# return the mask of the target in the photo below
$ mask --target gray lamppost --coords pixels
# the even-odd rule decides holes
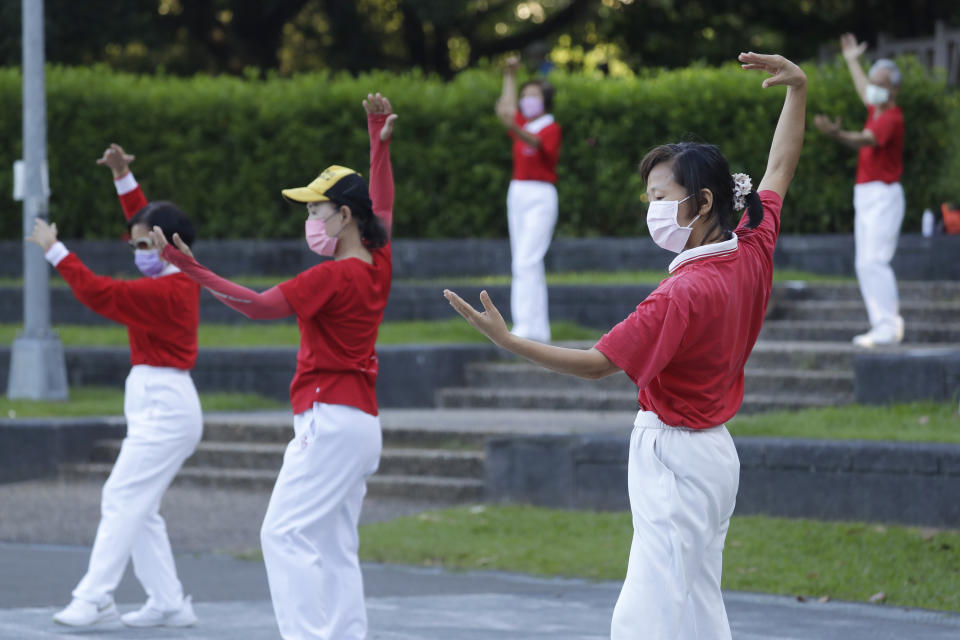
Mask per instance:
[[[31,243],[25,243],[23,251],[24,271],[24,330],[13,342],[7,392],[8,397],[41,400],[66,400],[68,396],[65,361],[59,338],[50,328],[49,268],[39,247]],[[46,165],[46,126],[43,15],[43,0],[22,0],[23,152],[24,156],[23,209],[23,235],[30,235],[36,218],[46,219],[48,214],[48,199],[43,178]]]

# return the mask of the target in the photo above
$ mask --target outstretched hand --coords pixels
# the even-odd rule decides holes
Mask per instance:
[[[739,54],[738,59],[741,63],[742,68],[748,70],[760,70],[768,73],[772,76],[763,80],[762,88],[778,85],[784,85],[792,87],[802,87],[806,85],[806,75],[796,64],[780,55],[772,55],[747,52]]]
[[[466,319],[469,324],[489,338],[493,342],[499,346],[503,346],[503,344],[510,335],[503,317],[495,306],[486,290],[481,292],[480,299],[484,309],[483,313],[478,311],[452,291],[445,289],[443,295],[457,312]]]
[[[840,118],[838,117],[832,120],[824,114],[817,114],[814,119],[814,123],[818,130],[823,133],[829,135],[835,134],[841,129],[842,123]]]
[[[362,102],[364,108],[368,115],[379,114],[386,114],[387,118],[380,132],[380,138],[382,142],[386,142],[391,136],[393,132],[395,122],[398,116],[392,112],[392,107],[388,99],[379,93],[374,94],[368,94],[367,98]]]
[[[49,224],[44,220],[36,217],[32,235],[24,237],[26,241],[31,242],[37,245],[46,253],[57,241],[57,229],[55,223]]]
[[[154,226],[149,235],[153,244],[153,247],[157,249],[158,253],[162,256],[164,250],[169,244],[163,232],[159,226]],[[190,258],[194,257],[190,248],[180,237],[178,233],[173,233],[173,244],[177,249]]]
[[[858,43],[854,34],[850,33],[844,33],[841,37],[841,51],[844,58],[849,61],[855,61],[867,50],[867,42],[862,42]]]
[[[114,178],[119,178],[129,170],[129,164],[135,160],[135,156],[131,154],[127,154],[119,144],[111,143],[109,147],[104,151],[102,157],[96,161],[96,164],[108,166],[112,171]]]

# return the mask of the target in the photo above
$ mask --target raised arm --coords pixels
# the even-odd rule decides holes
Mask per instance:
[[[174,234],[173,239],[176,247],[170,245],[159,226],[154,226],[150,233],[151,239],[163,258],[178,268],[190,278],[208,290],[223,303],[251,319],[277,319],[293,315],[294,311],[278,286],[259,293],[230,281],[216,274],[196,261],[189,247],[180,238],[178,234]]]
[[[392,112],[392,107],[388,99],[379,93],[368,95],[363,103],[368,119],[368,131],[370,139],[370,161],[369,188],[374,213],[383,223],[389,238],[392,234],[392,226],[394,195],[394,186],[389,146],[395,122],[398,116]]]
[[[519,65],[519,58],[512,56],[505,61],[501,94],[497,102],[496,109],[497,113],[506,124],[512,122],[517,111],[518,107],[518,100],[516,78],[516,72]]]
[[[805,74],[797,65],[782,56],[751,53],[740,53],[739,58],[743,69],[762,70],[772,75],[761,83],[763,88],[778,85],[785,85],[787,89],[785,100],[770,148],[766,170],[757,190],[771,190],[783,197],[786,193],[794,174],[802,147],[805,128],[806,91],[807,81]]]
[[[101,158],[96,161],[98,165],[108,166],[111,170],[119,199],[127,221],[142,208],[149,203],[129,168],[130,163],[134,161],[135,155],[127,154],[119,145],[112,143],[104,152]]]
[[[850,33],[844,33],[841,37],[841,48],[842,54],[846,62],[856,90],[862,101],[866,106],[866,87],[868,83],[868,79],[860,63],[860,57],[865,51],[868,45],[864,42],[858,43],[854,34]]]

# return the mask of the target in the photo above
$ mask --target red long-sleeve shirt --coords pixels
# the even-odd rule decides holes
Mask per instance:
[[[145,364],[153,366],[192,369],[196,361],[200,287],[184,274],[168,267],[171,273],[153,278],[147,277],[126,281],[95,275],[74,253],[70,253],[55,265],[59,273],[69,285],[79,301],[97,313],[127,327],[130,346],[131,365]],[[119,195],[125,216],[128,220],[148,202],[142,191],[137,184],[134,189]]]

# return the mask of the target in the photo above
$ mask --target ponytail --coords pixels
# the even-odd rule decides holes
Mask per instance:
[[[756,191],[752,191],[745,196],[746,212],[748,216],[748,222],[746,226],[749,228],[755,228],[761,223],[764,214],[763,210],[763,206],[759,196]]]

